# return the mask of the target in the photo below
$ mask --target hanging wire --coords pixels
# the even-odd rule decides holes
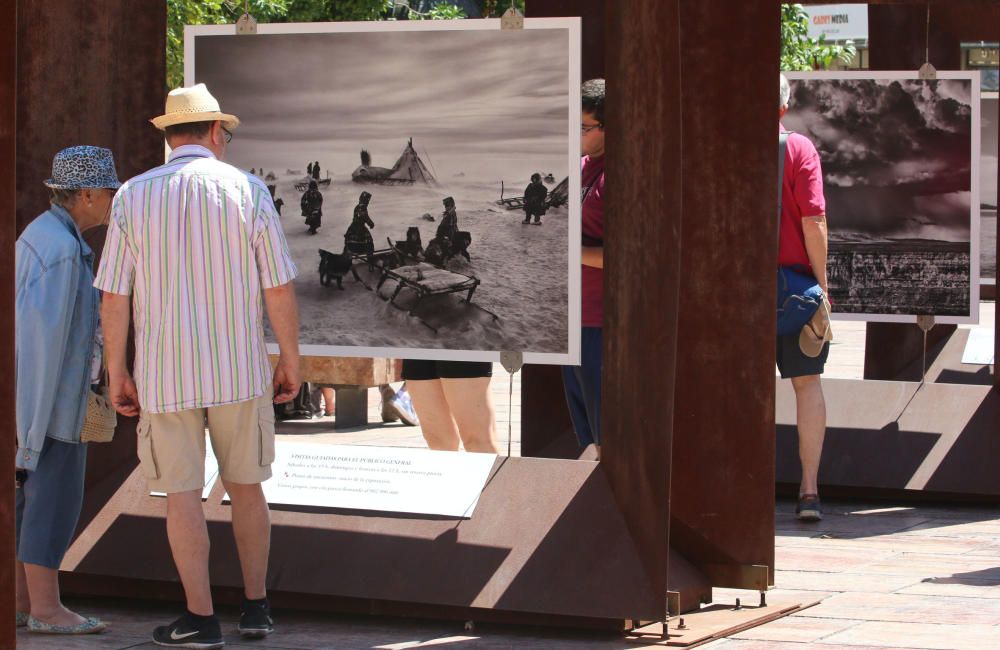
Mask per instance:
[[[930,22],[931,8],[930,3],[927,3],[926,8],[926,16],[925,39],[925,62],[930,62],[929,51],[929,42]]]
[[[514,372],[508,371],[509,379],[508,404],[507,415],[507,425],[508,430],[507,439],[507,458],[511,457],[512,443],[512,414],[513,406],[512,402],[513,394]]]

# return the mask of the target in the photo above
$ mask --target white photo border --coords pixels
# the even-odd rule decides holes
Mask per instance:
[[[579,91],[581,84],[581,17],[525,18],[524,29],[563,29],[568,31],[569,62],[567,71],[569,94],[567,99],[569,182],[568,225],[568,349],[566,353],[546,353],[523,351],[523,362],[552,365],[579,365],[581,357],[582,285],[581,252],[582,207],[581,202],[580,148],[579,125],[581,118]],[[374,21],[258,24],[257,34],[303,34],[438,31],[501,31],[501,19],[458,19],[441,21]],[[501,350],[469,350],[318,345],[301,344],[300,353],[305,356],[399,358],[439,360],[500,362]],[[229,36],[252,39],[255,35],[237,35],[234,24],[223,25],[199,26],[186,25],[184,32],[184,73],[185,87],[197,83],[195,71],[195,40],[200,36]],[[278,354],[278,346],[268,342],[268,353]]]
[[[939,324],[958,324],[975,325],[979,323],[980,279],[980,217],[979,210],[980,192],[981,132],[981,76],[979,70],[936,71],[936,79],[969,80],[971,93],[970,106],[972,111],[971,138],[971,153],[970,246],[970,293],[969,316],[934,315],[935,322]],[[788,80],[842,79],[849,80],[921,80],[918,71],[890,71],[867,70],[863,71],[783,71]],[[899,314],[841,313],[834,311],[830,314],[833,320],[899,323],[917,323],[917,315]]]

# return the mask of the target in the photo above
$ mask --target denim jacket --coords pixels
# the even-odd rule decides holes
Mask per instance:
[[[50,209],[34,220],[19,237],[16,244],[15,298],[16,314],[15,342],[16,346],[16,378],[17,468],[35,470],[46,437],[78,444],[86,410],[95,333],[99,316],[99,292],[92,287],[94,255],[67,210],[53,204]]]

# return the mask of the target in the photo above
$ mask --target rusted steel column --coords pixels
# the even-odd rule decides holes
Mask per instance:
[[[635,0],[608,4],[606,16],[608,105],[605,219],[605,302],[602,463],[645,564],[655,593],[664,595],[667,589],[671,442],[674,398],[682,206],[682,87],[680,81],[679,0]]]
[[[16,22],[17,0],[0,4],[0,178],[3,184],[3,193],[8,199],[4,203],[0,226],[0,305],[0,364],[6,377],[12,377],[15,365],[14,336],[14,243],[16,238],[14,206],[9,199],[15,195],[16,133]],[[14,381],[8,380],[0,384],[0,400],[7,405],[7,414],[0,422],[3,432],[0,448],[0,545],[0,585],[5,586],[0,592],[0,650],[12,650],[16,644],[15,615],[14,481],[15,423],[14,415],[15,391]]]
[[[85,144],[109,147],[114,153],[119,175],[123,180],[164,161],[163,138],[147,120],[162,112],[165,93],[166,0],[95,0],[83,3],[76,0],[46,0],[42,2],[20,2],[18,17],[18,98],[17,217],[18,233],[48,206],[48,191],[41,182],[49,177],[53,155],[66,146]]]
[[[775,465],[774,417],[775,275],[777,248],[777,148],[779,45],[778,38],[779,4],[771,0],[750,0],[729,5],[723,13],[712,3],[682,1],[680,62],[683,79],[678,99],[682,114],[681,126],[672,125],[664,136],[681,142],[681,165],[667,164],[660,173],[677,177],[669,192],[681,192],[680,257],[672,261],[665,250],[659,260],[662,278],[678,272],[676,379],[673,418],[671,525],[673,546],[698,566],[723,565],[732,576],[736,566],[774,565],[774,487]],[[630,338],[649,343],[645,353],[661,354],[656,329],[650,328],[644,336]],[[654,434],[662,432],[655,404],[648,406],[643,421]],[[648,214],[644,218],[677,219],[670,206]],[[638,380],[637,390],[657,380],[654,374]],[[635,138],[637,148],[647,147],[648,137]],[[638,181],[640,169],[632,169]]]

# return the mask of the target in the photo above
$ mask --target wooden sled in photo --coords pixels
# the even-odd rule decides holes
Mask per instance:
[[[295,182],[294,187],[297,191],[302,192],[308,190],[310,181],[316,179],[307,178],[302,180]],[[329,187],[332,179],[329,176],[325,178],[316,180],[318,187]]]
[[[478,278],[440,268],[426,263],[421,263],[392,269],[383,266],[382,275],[375,293],[393,306],[414,316],[435,332],[449,323],[461,319],[467,321],[471,319],[484,323],[500,320],[496,314],[472,302],[473,295],[481,282]],[[392,280],[397,284],[391,294],[387,295],[382,292],[383,285]],[[463,293],[467,295],[456,301],[452,296]]]
[[[330,287],[335,281],[337,286],[342,288],[340,280],[349,272],[352,277],[370,291],[375,291],[374,285],[378,283],[382,276],[382,268],[396,265],[395,252],[390,249],[376,250],[371,253],[370,260],[368,252],[358,252],[348,249],[344,253],[336,254],[319,248],[320,261],[320,281],[323,286]],[[362,275],[367,275],[367,281]]]

